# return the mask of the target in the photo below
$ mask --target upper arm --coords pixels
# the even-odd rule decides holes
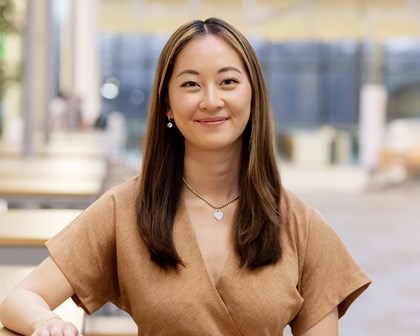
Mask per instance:
[[[32,272],[22,281],[17,285],[15,289],[22,289],[31,291],[37,294],[43,298],[52,310],[59,306],[63,302],[74,294],[74,291],[69,282],[51,257],[48,257]]]
[[[295,335],[300,335],[319,322],[333,310],[337,310],[338,317],[343,316],[350,305],[367,287],[370,281],[352,257],[348,250],[334,230],[316,210],[312,209],[307,215],[302,225],[304,233],[300,242],[298,253],[300,260],[298,286],[299,293],[303,300],[302,305],[298,313],[290,323],[292,329]]]
[[[337,308],[335,308],[319,322],[314,326],[299,336],[337,336],[338,334],[338,315]]]

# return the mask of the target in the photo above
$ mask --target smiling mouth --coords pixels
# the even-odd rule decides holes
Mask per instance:
[[[227,121],[229,119],[227,118],[204,118],[206,119],[201,119],[196,121],[201,125],[208,127],[215,127],[221,125]]]

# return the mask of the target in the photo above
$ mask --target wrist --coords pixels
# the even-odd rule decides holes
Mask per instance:
[[[33,329],[36,330],[37,330],[42,327],[48,322],[52,320],[55,320],[60,319],[61,321],[61,317],[55,314],[51,315],[51,313],[49,316],[45,316],[35,321],[33,325]]]

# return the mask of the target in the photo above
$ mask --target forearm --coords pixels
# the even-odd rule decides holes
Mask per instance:
[[[24,335],[31,335],[38,325],[48,318],[59,315],[53,313],[45,300],[37,294],[31,291],[24,289],[15,289],[9,294],[0,306],[0,318],[3,325],[12,330]]]

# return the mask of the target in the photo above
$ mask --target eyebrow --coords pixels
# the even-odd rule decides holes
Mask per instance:
[[[231,66],[227,66],[220,69],[218,71],[219,74],[224,72],[231,71],[235,71],[241,74],[243,73],[238,69],[235,67]],[[182,71],[176,76],[179,77],[182,75],[187,74],[199,75],[199,72],[195,70],[191,69],[187,69]]]

